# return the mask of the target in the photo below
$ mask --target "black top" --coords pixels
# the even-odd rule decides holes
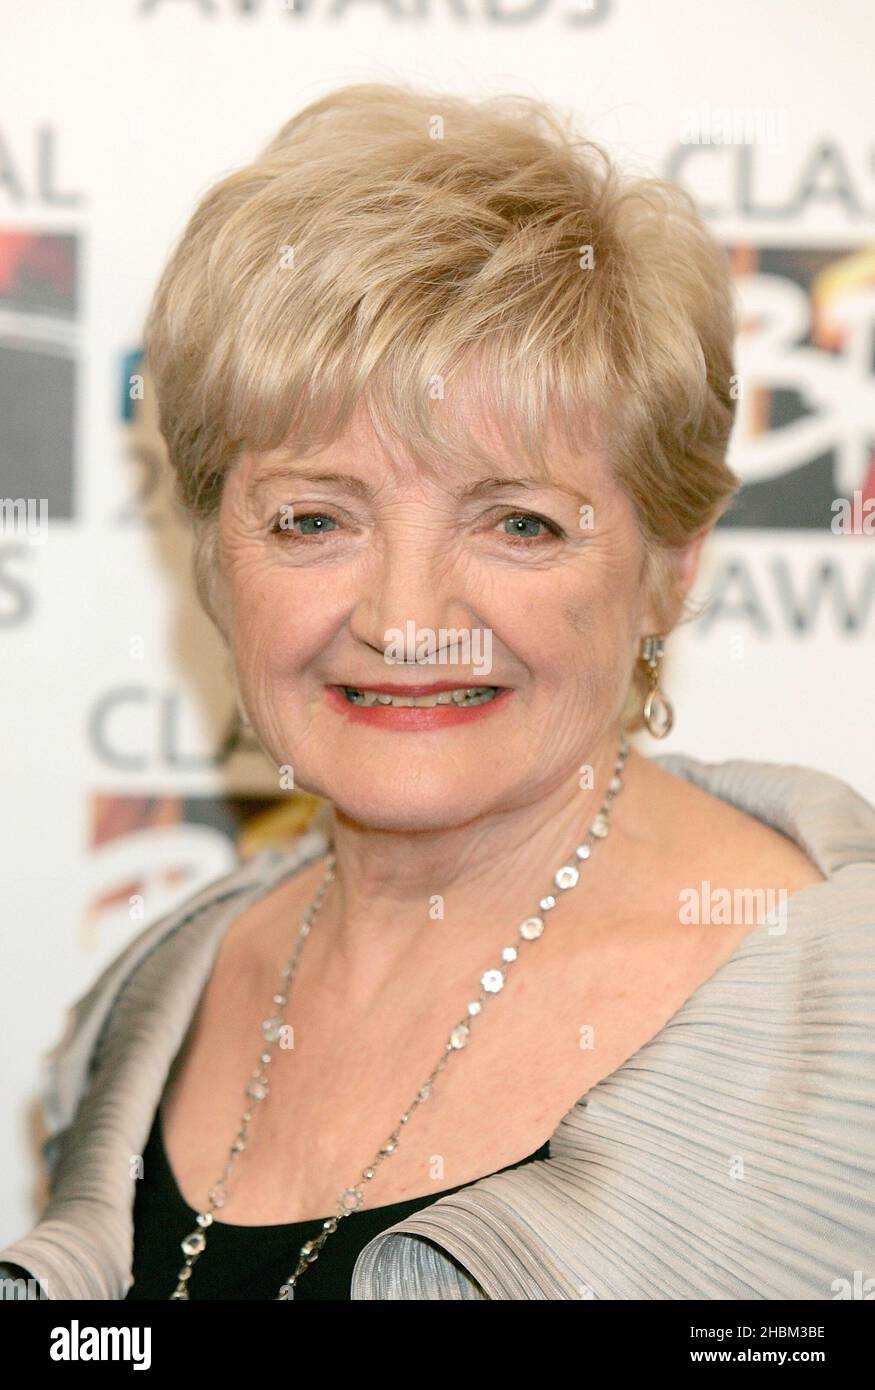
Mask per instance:
[[[189,1290],[190,1300],[276,1300],[279,1289],[297,1265],[300,1246],[320,1233],[325,1216],[286,1225],[241,1226],[217,1221],[208,1229],[206,1248],[194,1265]],[[134,1208],[134,1281],[126,1300],[167,1300],[177,1285],[178,1273],[185,1261],[180,1242],[196,1228],[196,1212],[186,1203],[177,1186],[163,1146],[159,1106],[143,1157],[144,1177],[138,1180]],[[293,1288],[294,1299],[349,1300],[353,1267],[362,1249],[379,1233],[446,1195],[471,1185],[466,1183],[435,1193],[352,1213],[342,1218],[319,1255]],[[549,1139],[537,1151],[499,1171],[505,1171],[535,1160],[549,1158]]]

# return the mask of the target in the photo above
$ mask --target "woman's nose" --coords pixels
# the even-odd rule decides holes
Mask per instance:
[[[420,541],[386,546],[363,573],[363,588],[352,615],[351,629],[354,636],[380,650],[397,649],[398,633],[408,636],[413,632],[471,628],[472,614],[464,593],[464,570],[448,554],[445,546],[424,544]],[[416,661],[415,651],[410,650],[405,660]]]

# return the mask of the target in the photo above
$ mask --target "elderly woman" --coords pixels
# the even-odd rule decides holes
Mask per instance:
[[[198,205],[160,281],[147,324],[148,359],[169,456],[196,533],[198,590],[232,655],[240,702],[279,778],[322,799],[318,819],[286,848],[263,850],[134,939],[77,1005],[45,1085],[51,1196],[40,1223],[0,1257],[55,1299],[829,1299],[875,1256],[875,1213],[867,1178],[873,1135],[872,995],[875,810],[839,779],[804,767],[640,754],[627,737],[641,727],[661,737],[673,720],[660,662],[696,574],[701,545],[738,486],[724,459],[733,416],[733,309],[726,257],[676,186],[626,175],[537,102],[483,102],[370,84],[339,90],[292,118],[253,164],[221,180]]]

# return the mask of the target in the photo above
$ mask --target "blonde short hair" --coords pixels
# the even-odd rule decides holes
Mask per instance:
[[[574,451],[600,446],[634,503],[644,543],[646,579],[667,633],[682,613],[666,559],[717,520],[739,485],[725,458],[735,407],[732,352],[736,324],[728,257],[701,220],[689,195],[670,181],[621,174],[604,151],[538,100],[511,96],[477,100],[383,84],[357,84],[332,92],[287,121],[254,162],[217,182],[199,202],[160,278],[145,327],[146,361],[179,498],[196,527],[198,593],[214,620],[215,524],[224,479],[240,451],[290,444],[302,455],[334,442],[362,402],[382,439],[400,440],[411,456],[439,469],[442,458],[490,460],[459,404],[473,386],[479,419],[489,421],[508,448],[548,473],[551,441],[559,437]],[[634,728],[647,673],[638,664],[624,722]]]

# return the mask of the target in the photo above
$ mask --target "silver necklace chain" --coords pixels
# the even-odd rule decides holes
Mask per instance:
[[[337,871],[334,852],[329,853],[326,874],[312,902],[303,913],[294,952],[282,969],[280,990],[273,996],[274,1011],[262,1024],[265,1046],[245,1091],[250,1104],[245,1109],[222,1176],[209,1191],[207,1209],[196,1216],[197,1228],[180,1243],[186,1261],[178,1275],[178,1284],[169,1299],[189,1300],[188,1286],[194,1266],[206,1247],[207,1231],[213,1224],[215,1211],[227,1205],[228,1184],[238,1156],[248,1145],[250,1124],[256,1107],[266,1099],[270,1089],[267,1071],[286,1025],[284,1014],[303,945]],[[440,1059],[394,1130],[362,1173],[359,1183],[340,1192],[336,1214],[323,1221],[320,1235],[304,1243],[299,1252],[297,1266],[280,1288],[276,1301],[288,1300],[299,1278],[318,1257],[326,1240],[338,1227],[340,1220],[362,1207],[365,1183],[373,1180],[380,1164],[397,1150],[402,1127],[408,1123],[417,1107],[430,1098],[433,1082],[453,1054],[462,1050],[468,1044],[472,1020],[481,1013],[483,1002],[499,993],[505,984],[509,966],[518,959],[518,947],[510,944],[501,951],[501,967],[486,970],[480,977],[480,996],[467,1005],[467,1017],[453,1027]],[[561,894],[574,888],[580,879],[579,865],[589,859],[595,842],[608,836],[611,803],[623,787],[622,774],[630,748],[624,734],[620,734],[618,753],[604,801],[581,844],[574,849],[573,860],[558,868],[552,884]],[[552,891],[538,901],[538,913],[525,919],[517,929],[520,942],[532,942],[540,938],[545,928],[545,916],[557,906],[558,897]]]

